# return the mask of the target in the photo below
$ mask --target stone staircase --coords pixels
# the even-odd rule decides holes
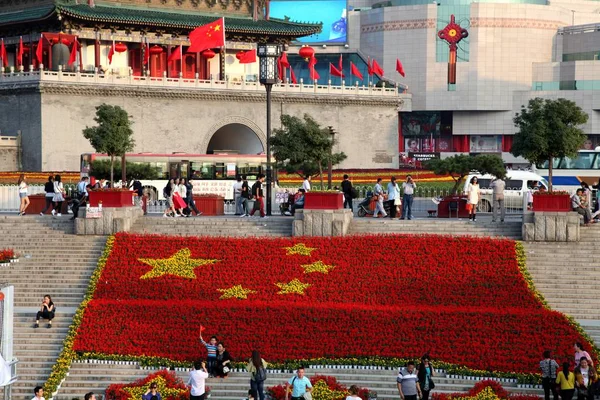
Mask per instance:
[[[82,397],[84,393],[91,391],[103,395],[108,385],[116,383],[128,383],[146,376],[158,370],[141,369],[137,364],[116,364],[74,363],[71,368],[70,373],[54,399],[61,400],[69,400],[75,397]],[[354,384],[376,391],[379,399],[398,399],[396,384],[397,369],[355,369],[307,368],[306,373],[308,377],[317,374],[335,376],[341,383],[347,386]],[[227,380],[217,379],[208,379],[207,384],[212,390],[211,398],[222,400],[238,400],[245,397],[249,388],[249,374],[245,372],[233,371]],[[444,374],[439,374],[436,378],[436,393],[464,392],[470,389],[476,382],[472,380],[451,378]],[[289,371],[269,371],[265,388],[283,383],[294,374]],[[539,395],[541,391],[537,388],[518,388],[516,383],[502,382],[503,386],[512,392],[535,394]],[[186,371],[177,371],[177,375],[186,382],[190,373]]]
[[[60,352],[75,310],[82,300],[88,285],[89,278],[104,247],[106,237],[79,237],[72,235],[73,225],[68,216],[58,218],[34,216],[17,217],[2,215],[0,219],[0,248],[12,248],[20,254],[20,261],[0,269],[0,282],[6,282],[15,286],[14,343],[14,356],[20,360],[17,366],[18,380],[12,387],[12,399],[30,399],[33,395],[33,388],[37,385],[42,385],[48,377],[52,367]],[[51,295],[57,307],[57,313],[51,329],[47,329],[44,321],[38,329],[32,328],[42,297],[46,294]]]
[[[461,219],[447,219],[427,218],[411,220],[393,220],[382,218],[354,218],[350,227],[349,234],[432,234],[504,237],[512,239],[520,240],[522,236],[522,223],[519,221],[508,221],[504,223],[492,223],[491,219],[483,218],[478,218],[478,222],[471,222]]]
[[[292,233],[292,223],[293,219],[290,217],[275,216],[266,218],[214,217],[166,218],[158,217],[147,217],[139,218],[133,226],[131,232],[136,233],[149,233],[167,235],[192,236],[219,236],[242,237],[289,237]]]

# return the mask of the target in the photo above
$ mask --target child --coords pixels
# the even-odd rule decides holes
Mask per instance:
[[[214,377],[214,371],[216,366],[217,354],[217,345],[218,341],[216,336],[211,336],[209,343],[206,343],[203,339],[200,333],[200,339],[202,343],[207,349],[207,366],[209,377]]]

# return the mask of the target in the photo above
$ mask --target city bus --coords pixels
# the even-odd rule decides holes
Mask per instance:
[[[234,196],[232,186],[236,176],[245,176],[251,183],[260,174],[264,174],[266,170],[266,158],[265,154],[253,155],[241,155],[233,153],[203,154],[174,153],[170,154],[135,153],[126,154],[126,161],[130,163],[145,163],[157,168],[160,172],[160,179],[154,180],[140,179],[149,200],[164,200],[163,189],[170,178],[187,178],[191,180],[194,186],[194,193],[201,194],[218,194],[228,200],[232,200]],[[106,154],[92,153],[81,154],[81,176],[93,176],[91,169],[92,162],[96,160],[111,160]],[[114,164],[120,164],[121,159],[117,158]],[[115,177],[116,181],[121,177]]]
[[[578,156],[573,159],[566,157],[553,159],[553,188],[556,190],[564,190],[572,192],[581,185],[581,182],[585,182],[591,186],[598,183],[600,176],[600,148],[598,151],[592,150],[582,150],[578,152]],[[547,179],[549,174],[548,169],[548,161],[536,166],[536,172],[540,175]]]

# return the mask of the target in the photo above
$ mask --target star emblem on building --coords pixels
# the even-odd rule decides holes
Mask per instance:
[[[274,284],[281,289],[276,294],[296,294],[305,295],[305,290],[312,285],[305,283],[303,283],[296,278],[291,281],[287,283],[278,282]]]
[[[291,247],[284,247],[287,251],[287,255],[292,255],[296,254],[310,256],[312,252],[313,251],[317,249],[308,247],[303,243],[298,243]]]
[[[256,291],[250,289],[246,289],[241,286],[243,285],[236,285],[226,289],[218,289],[216,290],[224,294],[220,295],[220,299],[228,299],[232,298],[243,299],[247,299],[248,294],[256,293]]]
[[[324,263],[321,261],[317,261],[310,264],[305,264],[300,266],[305,269],[304,270],[305,275],[306,274],[310,273],[319,272],[324,274],[328,274],[329,271],[335,268],[335,266],[333,265],[328,265]]]
[[[213,264],[219,261],[215,259],[195,259],[191,258],[191,251],[187,248],[185,248],[180,250],[169,258],[163,259],[140,258],[137,260],[154,268],[139,278],[142,279],[148,279],[155,278],[167,275],[177,276],[182,278],[191,279],[196,279],[194,269],[202,265]]]

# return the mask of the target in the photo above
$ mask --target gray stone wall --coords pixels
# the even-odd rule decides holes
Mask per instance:
[[[537,212],[525,214],[523,218],[523,241],[560,242],[575,242],[580,240],[580,215],[574,212]]]
[[[353,218],[353,214],[349,209],[331,210],[296,210],[293,226],[292,236],[326,236],[345,236],[347,233]]]

